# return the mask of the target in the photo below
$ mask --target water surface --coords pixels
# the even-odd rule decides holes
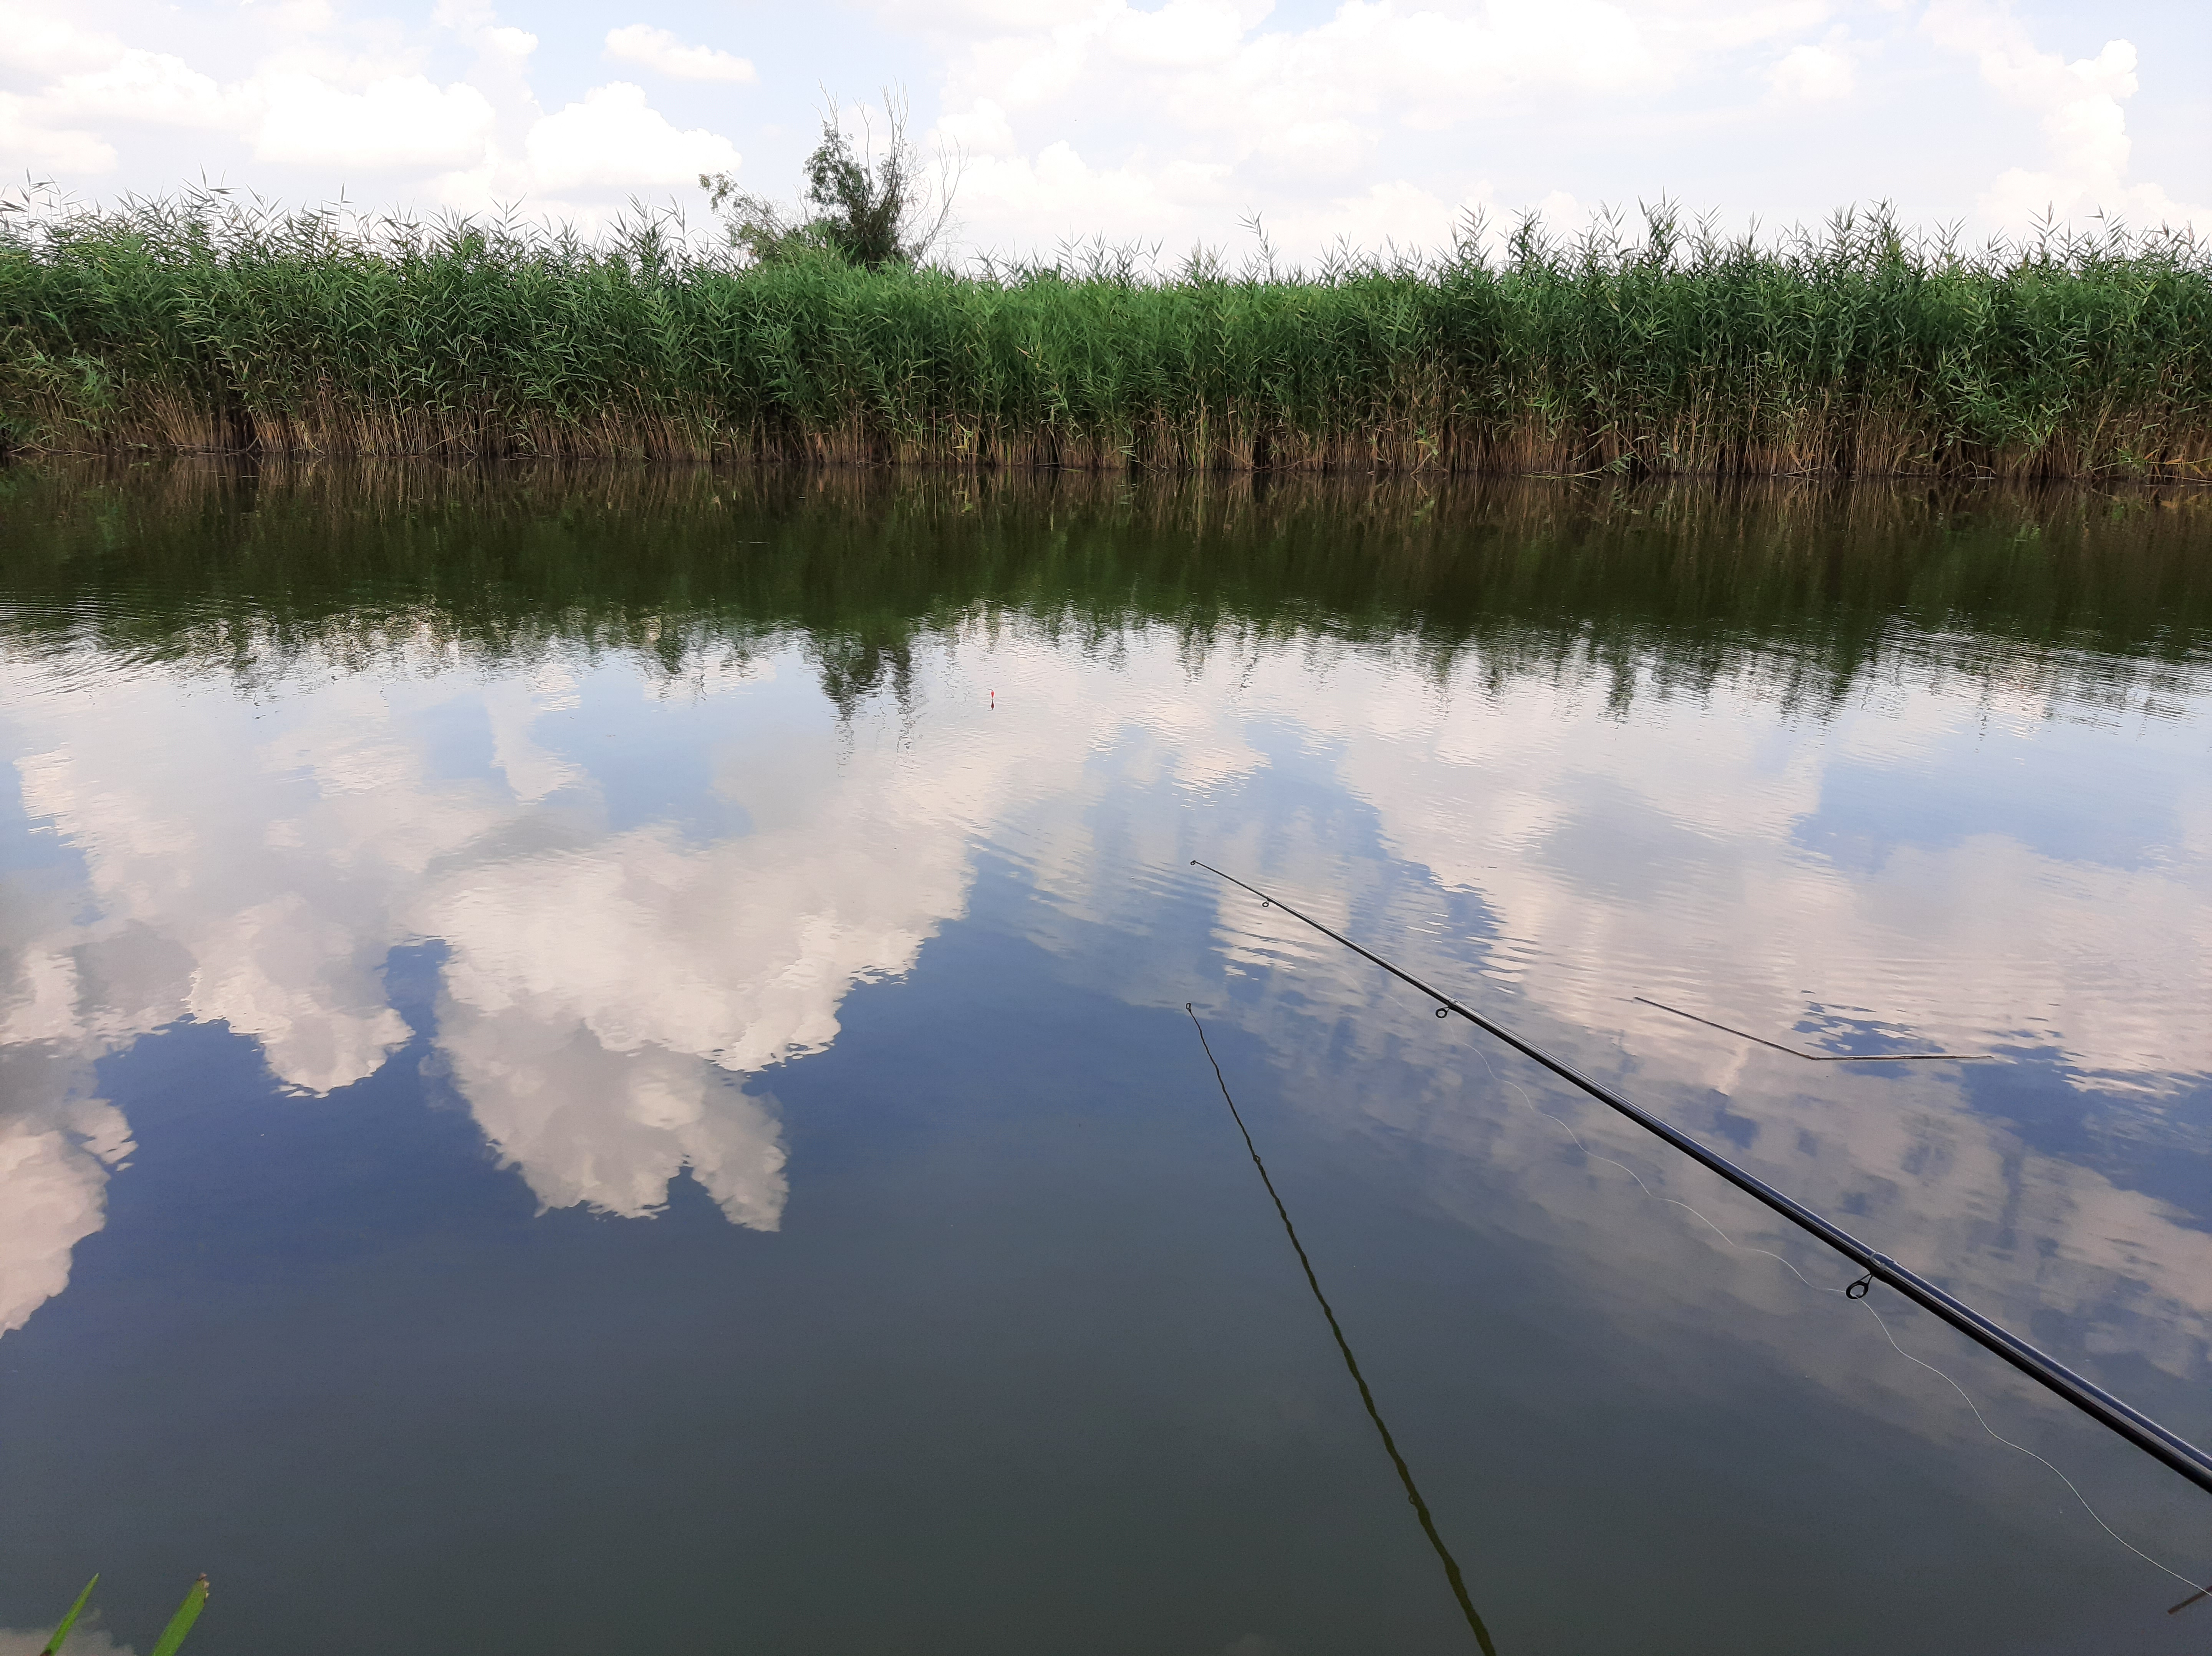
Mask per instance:
[[[1322,1288],[1501,1652],[2201,1651],[2212,1611],[2104,1533],[2051,1471],[1991,1439],[1934,1363],[2002,1434],[2061,1467],[2120,1535],[2185,1574],[2212,1568],[2212,1502],[1890,1294],[1846,1305],[1842,1262],[1344,953],[1188,865],[1199,856],[1281,893],[1471,998],[2203,1442],[2212,1414],[2212,503],[2197,496],[1094,482],[690,472],[0,472],[0,1625],[48,1624],[98,1568],[103,1638],[143,1649],[191,1574],[217,1584],[193,1647],[234,1652],[1369,1653],[1474,1648],[1183,1014],[1194,1004]],[[1990,1063],[1811,1064],[1653,1009],[1642,995],[1820,1053],[1989,1052]]]

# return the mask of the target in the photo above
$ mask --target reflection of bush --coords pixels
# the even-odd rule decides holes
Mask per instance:
[[[1109,248],[1050,265],[993,266],[966,275],[883,260],[899,239],[751,265],[658,218],[621,225],[600,240],[504,222],[412,222],[258,209],[207,192],[98,210],[52,201],[0,202],[0,441],[38,448],[690,458],[713,456],[1144,468],[1842,475],[2181,476],[2212,465],[2212,263],[2185,234],[2057,235],[1972,253],[1905,235],[1884,215],[1839,216],[1823,229],[1759,244],[1724,240],[1659,209],[1632,237],[1609,223],[1569,244],[1527,222],[1501,241],[1477,223],[1437,259],[1338,259],[1315,272],[1228,269],[1202,253],[1167,272]],[[825,235],[759,222],[754,250]]]
[[[26,648],[79,639],[240,674],[280,674],[300,648],[340,664],[433,646],[504,658],[567,644],[647,654],[671,675],[800,638],[840,707],[910,683],[915,645],[959,625],[1016,624],[1099,647],[1132,626],[1175,628],[1193,659],[1244,640],[1304,635],[1387,647],[1437,674],[1470,648],[1498,678],[1567,671],[1608,674],[1625,697],[1645,680],[1692,686],[1750,672],[1791,702],[1824,707],[1876,672],[1963,674],[2099,700],[2125,694],[2212,646],[2212,587],[2201,555],[2212,495],[1770,483],[1753,485],[1255,477],[1134,482],[1091,474],[526,465],[451,468],[400,463],[49,464],[0,473],[9,555],[0,569],[0,640]]]

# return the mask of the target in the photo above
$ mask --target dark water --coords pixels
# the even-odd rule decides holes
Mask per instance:
[[[686,474],[0,473],[0,1620],[43,1629],[97,1568],[102,1623],[76,1650],[143,1649],[193,1574],[216,1582],[191,1650],[240,1653],[1401,1653],[1475,1647],[1207,1069],[1183,1002],[1194,1002],[1323,1288],[1501,1653],[2203,1652],[2212,1610],[2105,1533],[2051,1470],[1988,1435],[1937,1365],[2000,1433],[2062,1468],[2118,1535],[2186,1575],[2212,1568],[2212,1502],[1882,1290],[1860,1307],[1826,1292],[1851,1274],[1723,1187],[1187,860],[1264,882],[1462,992],[2203,1442],[2212,1416],[2212,502],[2202,497],[1091,484]],[[1809,1064],[1638,1004],[1642,994],[1824,1053],[1992,1052],[1987,1064]]]

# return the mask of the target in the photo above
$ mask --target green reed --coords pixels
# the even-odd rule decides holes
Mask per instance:
[[[209,1596],[208,1579],[204,1574],[193,1583],[153,1647],[150,1656],[174,1656],[201,1614]],[[86,1586],[43,1647],[40,1656],[62,1656],[70,1635],[85,1609],[100,1578],[96,1573]]]
[[[1973,251],[1904,234],[1886,215],[1839,215],[1818,232],[1732,240],[1658,209],[1632,234],[1613,222],[1566,241],[1527,222],[1490,253],[1480,227],[1437,258],[1334,259],[1316,271],[1232,270],[1203,254],[1164,274],[1107,251],[1053,264],[866,271],[822,257],[741,270],[666,219],[635,218],[598,240],[506,222],[365,220],[255,207],[204,194],[95,210],[21,204],[0,216],[0,443],[19,449],[737,458],[1169,469],[2175,477],[2212,475],[2212,252],[2184,233],[2060,234]]]

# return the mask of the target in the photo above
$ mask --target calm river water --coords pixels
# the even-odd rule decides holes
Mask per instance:
[[[156,468],[0,472],[0,1625],[42,1631],[97,1569],[100,1622],[72,1650],[145,1649],[193,1574],[214,1580],[200,1656],[738,1652],[834,1656],[1359,1656],[1476,1647],[1205,1061],[1191,1002],[1365,1379],[1499,1653],[2203,1652],[2212,1608],[2106,1533],[2057,1475],[1978,1422],[2048,1458],[2126,1540],[2185,1576],[2212,1570],[2212,1501],[1886,1291],[1846,1302],[1850,1269],[1697,1168],[1189,859],[1264,885],[1488,1009],[2203,1442],[2212,1415],[2212,499],[2125,495],[1042,481],[695,472],[261,472]],[[1641,995],[1817,1054],[1990,1053],[1992,1062],[1814,1063],[1654,1008]]]

